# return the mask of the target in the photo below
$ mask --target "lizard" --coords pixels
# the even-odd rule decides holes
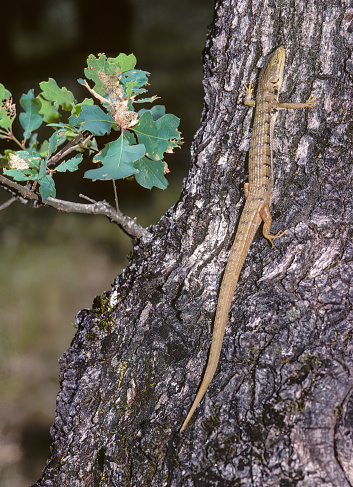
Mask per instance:
[[[268,55],[260,73],[256,95],[256,100],[252,99],[253,85],[244,86],[243,91],[245,96],[244,104],[251,107],[255,107],[255,113],[249,153],[249,182],[244,184],[245,202],[234,241],[229,256],[221,284],[217,306],[210,352],[204,376],[194,401],[180,431],[181,432],[185,429],[197,407],[204,395],[215,373],[219,360],[225,328],[235,289],[246,257],[253,239],[262,220],[263,222],[263,236],[273,245],[273,240],[282,236],[285,232],[281,231],[274,235],[270,234],[272,220],[269,207],[271,202],[273,189],[272,154],[272,139],[275,121],[278,110],[283,109],[311,108],[319,101],[311,95],[305,103],[279,103],[279,92],[282,84],[285,58],[285,48],[281,46]]]

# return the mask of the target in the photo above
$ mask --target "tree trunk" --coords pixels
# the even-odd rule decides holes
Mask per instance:
[[[353,327],[352,310],[353,288],[352,202],[353,112],[353,9],[343,2],[282,2],[222,0],[217,3],[214,22],[208,36],[204,57],[205,79],[205,107],[201,126],[194,140],[190,173],[184,184],[179,202],[151,229],[152,237],[144,237],[136,244],[130,264],[116,280],[110,292],[95,300],[93,308],[79,312],[76,319],[77,333],[61,361],[60,383],[50,457],[37,486],[240,486],[332,486],[347,487],[353,485]],[[234,296],[217,373],[185,432],[178,432],[195,396],[206,363],[220,283],[244,201],[242,189],[246,177],[247,157],[253,110],[243,106],[241,86],[253,80],[265,56],[280,44],[286,47],[286,59],[281,101],[299,102],[315,94],[320,102],[312,109],[279,112],[273,142],[275,189],[272,205],[273,233],[285,228],[288,232],[276,242],[274,251],[259,233],[250,249]]]

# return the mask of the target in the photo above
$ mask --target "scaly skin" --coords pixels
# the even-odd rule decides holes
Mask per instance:
[[[306,103],[279,103],[278,96],[282,83],[285,58],[285,51],[283,47],[279,47],[272,54],[268,56],[260,74],[256,98],[256,107],[254,122],[249,155],[249,183],[245,184],[245,189],[246,202],[240,219],[238,228],[225,270],[222,281],[217,307],[212,340],[208,361],[204,376],[196,397],[180,431],[184,430],[205,393],[213,377],[217,367],[220,355],[225,328],[235,288],[250,245],[261,222],[263,220],[263,235],[273,244],[272,239],[282,236],[284,232],[279,232],[275,235],[269,234],[272,220],[269,207],[273,191],[272,158],[271,142],[275,120],[275,110],[286,108],[311,108],[317,101],[314,97],[310,97]],[[245,104],[254,107],[255,103],[252,99],[252,87],[244,87]]]

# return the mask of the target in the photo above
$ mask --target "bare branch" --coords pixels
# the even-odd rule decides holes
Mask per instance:
[[[81,193],[79,195],[80,199],[81,198],[91,202],[92,203],[96,203],[96,200],[94,200],[91,198]]]
[[[117,211],[119,211],[119,204],[117,190],[115,180],[112,180],[114,192],[116,208]]]
[[[95,90],[90,87],[86,80],[84,80],[84,85],[88,91],[104,105],[110,105],[109,100],[98,94]]]
[[[84,134],[85,133],[81,132],[69,142],[60,151],[56,152],[53,156],[48,159],[47,165],[50,165],[55,164],[58,162],[70,153],[81,147],[80,143],[83,138],[84,138]],[[91,135],[84,140],[84,144],[93,136]]]
[[[105,201],[93,201],[89,204],[77,203],[50,197],[43,203],[40,198],[36,193],[31,193],[29,189],[14,181],[8,179],[0,174],[0,187],[9,192],[22,203],[26,204],[30,201],[33,206],[49,206],[65,212],[72,212],[97,215],[103,215],[107,217],[113,222],[119,225],[123,231],[132,237],[140,237],[149,235],[149,232],[141,226],[133,219],[127,216],[120,211],[115,209]]]
[[[8,139],[14,141],[22,150],[26,150],[24,142],[21,143],[13,134],[12,132],[9,132],[7,136]]]
[[[7,208],[8,207],[18,199],[15,197],[11,197],[11,198],[2,204],[0,206],[0,211]]]

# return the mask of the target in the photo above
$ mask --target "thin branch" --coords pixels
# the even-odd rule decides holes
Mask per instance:
[[[93,96],[99,100],[103,105],[111,105],[111,104],[108,99],[105,98],[99,94],[93,89],[90,87],[86,80],[84,80],[84,84],[83,84],[86,88],[91,94]]]
[[[115,202],[116,206],[116,210],[119,211],[119,206],[117,190],[115,180],[112,180],[114,192]]]
[[[96,200],[94,200],[91,198],[81,193],[80,192],[79,197],[88,201],[92,203],[96,203]]]
[[[0,134],[2,134],[2,136],[0,138],[6,139],[8,141],[12,140],[13,141],[23,150],[26,150],[25,143],[21,143],[13,134],[12,132],[13,131],[0,129]],[[1,109],[1,105],[0,103],[0,107]]]
[[[32,193],[25,187],[0,175],[0,187],[8,191],[23,203],[22,199],[32,202],[33,206],[49,206],[65,212],[73,212],[86,214],[103,215],[107,217],[113,222],[119,225],[125,233],[132,237],[140,237],[150,235],[148,231],[137,223],[135,220],[127,216],[120,211],[115,209],[105,201],[98,201],[91,200],[93,203],[85,204],[72,202],[50,197],[48,197],[44,204],[36,193]]]
[[[12,140],[20,147],[21,147],[22,151],[23,150],[27,149],[25,148],[25,144],[20,142],[13,134],[11,131],[8,136],[9,141],[10,140]]]
[[[135,220],[127,216],[120,211],[115,209],[105,201],[100,201],[90,204],[86,204],[71,202],[50,197],[49,196],[45,203],[46,206],[50,206],[62,211],[69,212],[73,212],[89,214],[102,215],[107,216],[112,221],[118,224],[125,232],[131,236],[140,237],[149,235],[149,232],[144,228],[138,224],[137,224]]]
[[[7,201],[0,205],[0,211],[7,208],[8,207],[18,199],[15,197],[11,197],[11,198],[7,200]]]
[[[55,164],[65,157],[67,155],[72,152],[81,147],[80,143],[83,138],[84,138],[84,134],[85,133],[81,132],[69,142],[60,151],[56,152],[53,156],[48,159],[47,165],[50,165]],[[93,136],[91,135],[83,142],[85,143]]]

